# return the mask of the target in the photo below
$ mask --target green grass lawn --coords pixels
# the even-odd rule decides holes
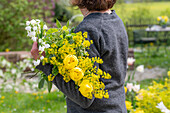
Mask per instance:
[[[61,92],[55,92],[44,94],[37,94],[37,95],[25,93],[17,93],[17,94],[14,92],[1,92],[0,95],[1,95],[0,100],[0,113],[11,113],[9,112],[16,113],[34,113],[32,112],[38,113],[36,112],[42,113],[40,112],[49,113],[66,113],[66,104],[64,96]],[[4,95],[4,97],[6,98],[2,99]]]
[[[150,50],[150,52],[147,51],[147,48],[145,48],[145,51],[140,53],[139,52],[135,52],[134,57],[135,55],[136,62],[135,60],[135,65],[144,65],[146,69],[147,68],[158,67],[163,68],[168,70],[170,67],[170,48],[169,50],[167,46],[167,53],[164,48],[165,47],[161,47],[159,51],[157,53],[156,48],[157,47],[151,47]]]
[[[153,16],[153,17],[157,18],[156,17],[161,15],[161,12],[167,10],[165,9],[170,9],[170,2],[153,2],[149,3],[141,3],[125,4],[119,4],[121,5],[117,4],[115,5],[114,8],[119,16],[122,18],[126,18],[130,16],[132,12],[133,11],[139,8],[145,8],[149,9],[151,13]]]

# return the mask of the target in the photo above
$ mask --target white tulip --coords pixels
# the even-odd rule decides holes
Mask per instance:
[[[133,88],[134,91],[137,92],[140,90],[140,85],[134,85]]]
[[[144,71],[144,65],[141,65],[139,66],[135,69],[139,72],[143,73]]]
[[[33,29],[34,31],[37,30],[37,26],[34,26]]]
[[[25,26],[25,30],[29,31],[30,33],[31,29],[31,26],[27,26],[26,28]]]
[[[127,83],[127,86],[126,84],[127,89],[131,92],[133,88],[133,83]]]
[[[45,30],[49,29],[48,28],[47,25],[44,25],[43,28]]]
[[[129,65],[133,65],[133,64],[135,61],[136,60],[132,57],[131,57],[127,59],[127,64]]]
[[[43,52],[45,48],[44,46],[39,46],[39,51]]]
[[[34,59],[33,64],[34,62],[34,66],[36,66],[40,64],[40,60],[35,61]]]
[[[44,58],[44,56],[41,56],[40,59],[43,60]]]
[[[12,74],[16,74],[16,72],[17,70],[13,68],[11,71]]]
[[[51,46],[49,44],[45,44],[45,48],[49,48]]]
[[[161,100],[160,104],[159,102],[156,107],[162,111],[160,112],[169,113],[170,113],[170,109],[169,111]]]
[[[27,26],[30,25],[30,21],[26,21],[26,24]]]
[[[32,39],[34,42],[37,41],[37,37],[32,37]]]
[[[33,18],[30,22],[33,26],[37,23],[36,22]]]

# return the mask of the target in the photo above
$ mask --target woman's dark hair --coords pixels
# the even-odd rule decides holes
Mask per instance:
[[[86,8],[90,11],[102,11],[107,10],[113,7],[113,6],[116,2],[116,0],[71,0],[71,4],[75,6],[79,6],[79,8]]]

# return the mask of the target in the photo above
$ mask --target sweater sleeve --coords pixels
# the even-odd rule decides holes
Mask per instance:
[[[87,108],[90,107],[90,106],[93,102],[95,98],[94,95],[92,99],[89,99],[81,95],[81,94],[78,89],[75,88],[75,84],[72,80],[67,83],[64,81],[62,75],[59,74],[54,78],[53,83],[53,84],[61,91],[71,100],[75,103],[79,105],[83,108]],[[86,39],[91,40],[93,40],[94,43],[91,45],[89,50],[87,50],[89,54],[89,57],[100,57],[99,51],[98,53],[100,47],[99,46],[99,42],[98,42],[99,40],[97,34],[90,29],[81,28],[83,29],[78,28],[74,31],[76,32],[80,31],[84,32],[88,32],[88,38]],[[41,64],[36,67],[36,68],[42,71],[47,75],[51,74],[52,72],[52,68],[53,66],[49,64],[44,65],[46,66],[42,66],[42,64]],[[97,67],[99,67],[99,65],[97,64],[94,65]]]

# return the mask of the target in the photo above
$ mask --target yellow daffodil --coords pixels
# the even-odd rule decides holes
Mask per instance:
[[[63,61],[66,69],[72,69],[78,65],[78,60],[76,56],[74,55],[67,55],[64,60],[65,61]]]
[[[82,70],[80,68],[76,67],[70,70],[70,78],[75,81],[78,81],[83,78],[84,74]]]
[[[132,108],[131,102],[129,101],[125,101],[126,106],[127,110],[131,110]]]
[[[92,97],[92,94],[91,94],[93,90],[92,84],[88,81],[90,80],[83,80],[83,81],[80,85],[79,92],[80,90],[80,92],[83,96],[89,98],[87,97]]]

